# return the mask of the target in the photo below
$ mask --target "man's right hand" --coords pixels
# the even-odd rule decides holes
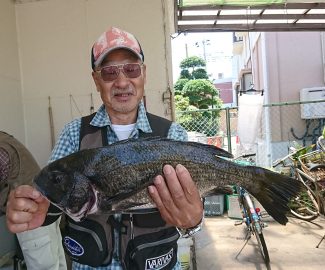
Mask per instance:
[[[13,233],[17,233],[25,231],[34,229],[40,227],[44,222],[50,203],[41,193],[31,186],[26,185],[22,185],[11,191],[8,199],[6,212],[8,229]]]

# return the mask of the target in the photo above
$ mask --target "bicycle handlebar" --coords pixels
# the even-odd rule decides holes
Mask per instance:
[[[233,159],[236,160],[242,158],[246,158],[256,156],[256,153],[252,153],[248,154],[244,154],[239,156]]]
[[[249,157],[256,156],[256,153],[252,153],[250,154],[244,154],[240,157],[246,158]]]
[[[291,153],[282,158],[277,160],[273,162],[272,167],[276,167],[282,163],[287,159],[298,153],[300,151],[308,147],[306,146],[303,147],[298,149],[293,149],[295,150]]]

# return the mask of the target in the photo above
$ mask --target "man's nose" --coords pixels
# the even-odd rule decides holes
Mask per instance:
[[[122,87],[129,84],[129,80],[127,76],[124,73],[122,68],[120,68],[119,71],[119,73],[117,77],[114,82],[116,86]]]

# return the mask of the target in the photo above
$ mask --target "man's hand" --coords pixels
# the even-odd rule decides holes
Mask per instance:
[[[184,166],[178,164],[175,169],[169,165],[165,165],[163,169],[164,177],[159,174],[154,181],[154,185],[149,186],[149,192],[159,211],[162,217],[168,224],[184,229],[193,227],[199,224],[203,216],[203,204],[201,200],[199,192],[188,171]]]
[[[43,223],[45,219],[50,203],[46,198],[42,196],[40,192],[35,189],[31,186],[26,185],[22,185],[11,191],[8,199],[6,212],[8,229],[13,233],[17,233],[25,231],[34,229],[40,227]]]

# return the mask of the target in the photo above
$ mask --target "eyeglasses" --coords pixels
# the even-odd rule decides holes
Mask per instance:
[[[114,65],[104,66],[99,70],[95,71],[100,74],[101,78],[106,82],[112,81],[118,78],[121,69],[127,78],[136,78],[140,76],[141,74],[141,68],[144,64],[134,63],[125,63],[127,64]]]

